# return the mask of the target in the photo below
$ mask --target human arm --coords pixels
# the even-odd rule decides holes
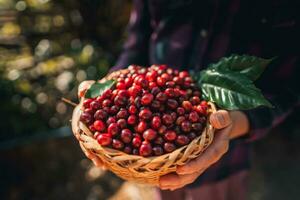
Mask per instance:
[[[160,180],[160,188],[174,190],[182,187],[193,182],[208,168],[217,161],[227,152],[229,145],[230,140],[238,137],[245,136],[249,130],[249,124],[248,120],[246,116],[243,112],[239,111],[234,111],[228,112],[224,110],[220,110],[210,116],[210,122],[217,130],[215,133],[215,137],[212,143],[202,155],[183,166],[178,167],[176,173],[169,174],[161,177]]]
[[[148,47],[150,34],[151,32],[150,19],[147,2],[143,1],[135,0],[133,3],[133,8],[131,14],[129,23],[127,27],[127,38],[124,44],[123,49],[114,67],[110,68],[110,72],[118,70],[126,67],[131,64],[144,65],[148,63]]]
[[[240,140],[245,142],[251,142],[262,138],[268,134],[272,128],[277,126],[287,119],[290,114],[299,106],[299,70],[298,73],[296,69],[288,68],[290,76],[284,81],[277,81],[281,79],[275,76],[274,69],[270,67],[272,71],[266,74],[266,76],[262,78],[258,87],[263,89],[261,91],[268,91],[264,93],[273,106],[273,108],[261,107],[246,111],[241,112],[237,111],[228,112],[232,122],[231,124],[232,128],[225,128],[216,132],[215,142],[198,158],[187,164],[183,167],[179,167],[177,173],[179,174],[172,174],[162,177],[161,187],[164,189],[176,189],[182,187],[187,184],[191,183],[210,166],[221,158],[222,156],[227,150],[229,140],[240,137]],[[221,144],[218,134],[225,132],[228,130],[228,138]],[[212,121],[213,126],[216,128],[220,128],[217,123]],[[180,168],[187,168],[186,173],[180,171]],[[206,153],[208,152],[215,152],[213,153]],[[217,143],[221,145],[216,145]]]

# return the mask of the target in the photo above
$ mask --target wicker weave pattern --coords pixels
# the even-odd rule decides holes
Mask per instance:
[[[183,165],[188,162],[188,161],[197,157],[209,146],[213,139],[214,135],[214,128],[207,122],[206,126],[201,135],[196,138],[190,143],[170,153],[159,156],[149,157],[146,158],[141,156],[133,155],[129,155],[123,152],[102,146],[94,139],[93,135],[87,127],[79,120],[80,118],[83,99],[82,98],[80,103],[73,111],[72,123],[73,133],[79,141],[82,148],[86,150],[89,150],[102,160],[106,168],[110,170],[120,177],[126,180],[154,185],[158,185],[160,175],[161,176],[176,171],[176,167],[179,165]],[[111,73],[100,81],[101,82],[107,80],[114,79],[122,73],[128,72],[128,69],[125,69],[117,71]],[[209,107],[208,112],[210,114],[216,111],[215,105],[209,101]]]
[[[94,139],[93,135],[90,131],[79,119],[82,111],[81,112],[82,102],[75,109],[73,113],[72,122],[73,132],[83,148],[92,152],[101,159],[106,167],[120,177],[126,180],[154,185],[158,185],[159,177],[166,174],[176,171],[176,165],[183,165],[188,162],[188,161],[197,157],[209,146],[213,139],[214,133],[214,128],[208,123],[201,135],[196,138],[189,144],[178,149],[173,152],[159,156],[150,157],[146,158],[141,156],[129,155],[123,152],[109,148],[103,147]],[[209,112],[211,113],[216,111],[215,105],[209,102]]]

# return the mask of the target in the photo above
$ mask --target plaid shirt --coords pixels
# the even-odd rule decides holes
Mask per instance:
[[[263,91],[275,108],[261,108],[245,111],[250,121],[251,131],[247,137],[231,140],[229,151],[217,163],[212,166],[191,185],[220,180],[233,173],[250,167],[250,153],[251,141],[262,138],[273,128],[285,120],[299,104],[300,69],[299,62],[300,45],[299,40],[299,17],[298,12],[299,2],[290,0],[216,0],[212,1],[206,0],[188,0],[184,1],[178,0],[135,0],[128,27],[128,37],[125,43],[123,51],[116,65],[110,70],[116,70],[132,64],[147,65],[154,64],[167,64],[175,68],[200,70],[209,63],[216,61],[223,56],[227,56],[233,53],[254,55],[266,58],[277,57],[256,84]]]

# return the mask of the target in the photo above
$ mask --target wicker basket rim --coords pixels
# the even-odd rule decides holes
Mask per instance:
[[[122,151],[114,149],[108,147],[104,147],[100,145],[102,150],[103,150],[106,152],[114,153],[119,155],[120,156],[127,156],[126,158],[129,160],[142,159],[147,160],[150,162],[160,157],[167,157],[174,153],[175,152],[180,151],[185,148],[193,141],[202,136],[200,135],[190,141],[190,143],[179,148],[178,148],[172,152],[163,154],[164,155],[156,156],[145,157],[138,155],[128,154]],[[216,111],[216,107],[215,106],[212,102],[208,102],[209,106],[210,106],[208,110],[208,116],[212,113]],[[206,129],[214,129],[210,123],[209,122],[207,119],[206,126],[202,132],[206,131]],[[82,107],[83,98],[78,106],[79,106],[80,109]],[[83,110],[79,109],[79,111],[78,115],[80,115],[82,111]],[[83,126],[87,129],[88,129],[84,124],[80,122],[82,126]],[[80,131],[79,134],[82,135],[82,131]],[[76,133],[73,131],[75,136]],[[84,141],[83,144],[84,146]]]

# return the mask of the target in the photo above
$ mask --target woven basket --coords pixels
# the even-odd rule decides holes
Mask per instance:
[[[72,119],[72,126],[74,134],[79,141],[83,149],[88,150],[101,159],[106,168],[125,180],[154,185],[158,185],[159,177],[168,173],[175,172],[178,165],[183,165],[189,161],[199,156],[212,142],[214,135],[214,129],[208,119],[202,134],[196,138],[187,145],[181,147],[170,153],[159,156],[145,157],[134,155],[130,155],[120,151],[105,147],[103,147],[94,139],[93,134],[79,119],[82,112],[82,103],[84,99],[82,99],[79,105],[74,108]],[[114,78],[126,70],[118,71],[111,74],[101,81]],[[209,114],[216,112],[216,108],[213,103],[209,102],[209,106],[208,110]]]
[[[158,185],[159,177],[166,174],[176,171],[177,165],[183,165],[188,162],[188,161],[197,157],[209,146],[213,139],[214,133],[214,128],[207,121],[207,125],[200,136],[196,138],[190,143],[170,153],[159,156],[149,157],[146,158],[141,156],[129,155],[123,152],[102,146],[95,140],[90,130],[79,120],[81,113],[81,102],[75,109],[73,113],[72,122],[73,131],[76,137],[84,149],[89,150],[95,155],[101,159],[106,167],[120,177],[126,180],[154,185]],[[210,102],[208,111],[211,113],[216,111],[215,105]]]

